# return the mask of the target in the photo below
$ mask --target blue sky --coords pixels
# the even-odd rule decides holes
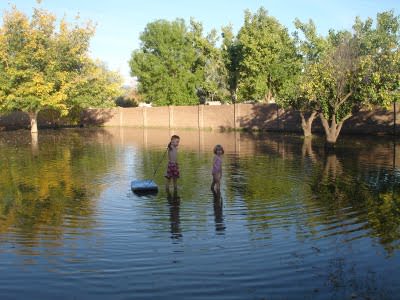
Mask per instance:
[[[65,15],[71,22],[78,13],[82,21],[91,20],[97,24],[95,36],[91,39],[91,56],[105,62],[110,69],[118,71],[124,76],[126,84],[131,81],[129,74],[130,70],[128,64],[132,51],[139,48],[140,44],[139,36],[149,22],[159,19],[173,20],[180,17],[188,21],[192,17],[201,22],[206,32],[214,28],[218,30],[223,26],[230,24],[234,27],[235,34],[243,24],[244,9],[249,9],[252,13],[262,6],[292,32],[294,29],[293,22],[295,18],[305,21],[313,19],[320,33],[325,34],[330,28],[337,29],[350,29],[356,16],[360,16],[363,19],[370,17],[375,18],[377,13],[387,10],[394,10],[396,14],[400,14],[400,0],[332,0],[328,1],[320,0],[227,0],[124,0],[43,0],[39,6],[61,17]],[[30,16],[34,7],[39,7],[35,0],[0,0],[0,9],[2,13],[13,5]]]

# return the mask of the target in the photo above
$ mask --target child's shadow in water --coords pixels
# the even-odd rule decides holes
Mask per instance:
[[[173,193],[167,192],[167,196],[170,214],[170,224],[171,238],[174,239],[180,239],[182,238],[182,234],[180,226],[180,198],[177,194],[175,190]]]
[[[220,191],[217,192],[213,191],[213,204],[214,212],[215,228],[216,232],[222,234],[224,233],[226,227],[225,226],[223,212],[223,202]]]

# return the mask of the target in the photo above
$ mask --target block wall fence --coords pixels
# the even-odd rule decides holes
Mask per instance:
[[[106,110],[93,109],[83,112],[81,123],[85,125],[96,124],[106,126],[123,126],[149,128],[170,128],[216,130],[225,130],[240,129],[274,131],[302,132],[300,115],[298,111],[280,109],[276,104],[235,104],[233,105],[207,105],[185,106],[151,107],[123,108],[117,108]],[[395,125],[400,118],[400,111],[397,106],[395,109],[384,109],[364,110],[357,113],[345,122],[341,132],[347,133],[368,134],[393,134],[395,128],[397,134],[400,130]],[[318,118],[313,122],[313,132],[323,132],[322,126]]]
[[[146,128],[194,129],[215,130],[223,131],[224,130],[241,129],[275,131],[301,132],[301,120],[298,111],[280,109],[276,104],[236,104],[232,105],[208,105],[149,107],[98,109],[88,109],[82,112],[79,126],[116,126]],[[400,132],[397,125],[400,115],[398,107],[388,109],[375,109],[371,111],[364,110],[357,113],[345,122],[341,132],[347,133],[370,134],[391,134]],[[0,130],[23,128],[28,128],[30,123],[27,114],[20,112],[0,116]],[[39,127],[70,126],[70,120],[59,118],[54,113],[39,113],[38,120]],[[323,132],[320,120],[316,119],[313,124],[313,132]]]

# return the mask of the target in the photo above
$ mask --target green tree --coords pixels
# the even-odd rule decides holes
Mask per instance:
[[[329,145],[333,145],[336,141],[345,120],[351,117],[354,108],[362,106],[364,101],[369,101],[366,99],[360,99],[356,94],[361,86],[358,83],[358,79],[361,74],[359,68],[359,59],[356,46],[349,32],[343,32],[335,33],[331,32],[331,39],[339,39],[336,45],[334,40],[332,47],[321,61],[312,66],[308,77],[312,80],[317,78],[319,82],[316,85],[314,80],[314,94],[320,106],[321,111],[319,115],[326,135],[326,141]]]
[[[66,102],[70,119],[75,120],[79,120],[80,113],[83,109],[92,108],[90,107],[103,108],[115,106],[115,100],[124,93],[122,86],[122,79],[119,73],[110,71],[103,62],[97,61],[89,61],[83,68],[81,72],[81,77],[77,82],[74,88],[70,91],[69,96]]]
[[[140,49],[133,52],[130,61],[131,75],[138,77],[138,89],[140,94],[142,94],[146,102],[150,102],[156,105],[175,105],[194,104],[198,103],[196,92],[196,87],[200,85],[201,74],[198,74],[198,63],[196,50],[193,46],[193,41],[190,36],[187,27],[183,19],[177,19],[171,22],[164,20],[159,20],[149,23],[140,37],[141,43]]]
[[[326,50],[328,45],[327,40],[323,37],[318,35],[314,22],[310,19],[308,23],[303,23],[297,19],[295,21],[295,26],[300,31],[294,33],[296,43],[299,55],[302,57],[302,72],[296,74],[291,81],[287,82],[282,92],[284,96],[278,99],[277,103],[284,108],[290,108],[299,111],[301,119],[301,124],[304,136],[305,137],[312,137],[312,126],[313,122],[317,116],[320,108],[315,98],[311,97],[307,88],[311,88],[308,84],[308,77],[312,66],[320,60],[322,55]],[[301,33],[303,37],[299,37]]]
[[[217,31],[213,29],[210,33],[204,36],[203,31],[203,27],[201,23],[191,19],[190,23],[191,27],[189,34],[190,39],[191,39],[196,50],[196,67],[195,69],[197,77],[201,80],[196,89],[198,97],[200,98],[200,103],[203,103],[208,100],[213,101],[217,100],[224,101],[228,97],[227,78],[226,80],[227,74],[221,49],[217,48],[216,45],[218,38]]]
[[[399,81],[400,77],[398,40],[399,34],[399,18],[391,12],[385,12],[377,15],[377,23],[375,29],[370,18],[364,23],[357,18],[352,32],[346,31],[330,31],[326,39],[328,45],[318,60],[312,63],[305,69],[302,87],[305,101],[314,101],[320,112],[319,115],[326,134],[326,141],[328,146],[333,146],[336,142],[344,122],[352,116],[353,112],[363,108],[369,108],[373,105],[380,105],[387,106],[399,98]]]
[[[231,26],[227,26],[222,28],[222,46],[221,53],[225,68],[226,72],[227,89],[229,90],[230,96],[233,103],[237,102],[238,87],[239,71],[239,64],[241,57],[240,45],[237,39],[233,34]]]
[[[282,95],[281,93],[287,83],[291,82],[293,77],[300,73],[301,63],[300,58],[296,50],[294,39],[290,37],[286,28],[279,23],[274,17],[269,16],[264,8],[260,8],[254,15],[247,11],[245,13],[244,24],[238,34],[238,42],[240,51],[238,87],[239,96],[241,100],[252,100],[269,102],[273,100],[277,101]]]
[[[361,97],[369,97],[372,99],[371,104],[378,104],[388,108],[393,102],[397,102],[400,98],[400,51],[399,47],[400,25],[400,20],[399,16],[395,16],[393,11],[388,11],[377,14],[376,27],[372,27],[373,23],[372,19],[368,19],[364,22],[357,18],[353,27],[356,34],[359,38],[359,50],[362,56],[360,68],[364,74],[363,82],[367,88],[362,90]]]
[[[53,109],[65,116],[77,101],[73,100],[80,91],[75,90],[80,86],[85,85],[89,82],[97,82],[96,69],[88,56],[89,41],[94,32],[94,26],[89,22],[83,26],[68,24],[65,19],[60,20],[57,31],[56,25],[57,21],[54,15],[42,9],[35,9],[31,19],[13,7],[11,11],[5,12],[3,16],[3,24],[0,29],[0,111],[9,111],[20,110],[28,113],[31,119],[31,132],[37,132],[37,118],[38,112],[44,109]],[[86,102],[90,102],[88,96]]]

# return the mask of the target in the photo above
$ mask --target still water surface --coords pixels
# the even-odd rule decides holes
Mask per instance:
[[[396,149],[391,140],[380,138],[367,139],[343,137],[334,153],[325,153],[322,140],[317,137],[311,143],[293,135],[271,134],[259,135],[189,131],[126,129],[43,130],[33,141],[28,131],[0,132],[0,299],[399,299],[400,295],[400,196],[400,176]],[[177,194],[169,194],[163,189],[166,160],[158,168],[171,134],[179,134],[181,138],[178,157],[182,174]],[[217,142],[225,146],[221,199],[214,197],[210,190],[211,177],[212,149]],[[138,196],[130,191],[130,180],[151,178],[156,170],[155,180],[161,188],[157,195]]]

